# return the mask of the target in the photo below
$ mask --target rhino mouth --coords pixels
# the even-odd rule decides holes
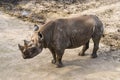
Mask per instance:
[[[40,53],[41,53],[42,49],[35,48],[31,48],[29,52],[29,54],[25,55],[23,55],[23,58],[26,59],[30,59],[34,57]]]
[[[31,59],[33,57],[23,57],[23,59]]]

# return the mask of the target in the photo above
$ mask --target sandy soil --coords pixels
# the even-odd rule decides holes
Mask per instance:
[[[90,48],[86,53],[87,55],[83,57],[76,55],[80,52],[81,48],[66,50],[64,55],[63,58],[63,62],[65,66],[62,68],[55,68],[55,65],[51,64],[52,55],[48,49],[44,49],[42,53],[32,59],[26,60],[23,59],[19,50],[18,49],[17,45],[18,43],[22,43],[22,40],[27,39],[29,39],[32,32],[33,24],[31,23],[22,21],[16,18],[3,13],[4,12],[0,11],[0,80],[49,80],[120,80],[120,48],[112,50],[110,45],[105,45],[104,43],[105,38],[108,43],[107,39],[108,37],[103,38],[100,44],[100,48],[98,52],[99,57],[95,59],[91,59],[90,56],[93,47],[92,40],[90,44]],[[81,14],[86,13],[95,14],[99,16],[101,18],[105,25],[107,24],[107,26],[105,26],[105,33],[107,34],[111,34],[115,36],[115,35],[111,33],[116,33],[117,37],[118,38],[114,40],[112,39],[111,41],[113,45],[120,45],[119,42],[120,38],[119,34],[120,24],[120,2],[119,2],[104,6],[98,8],[90,9],[82,12]]]

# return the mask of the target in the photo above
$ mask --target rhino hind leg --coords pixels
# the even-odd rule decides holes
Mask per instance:
[[[89,47],[89,41],[84,45],[83,46],[82,51],[77,55],[81,56],[85,56],[85,52]]]
[[[97,56],[97,52],[99,48],[99,44],[101,37],[101,35],[97,35],[93,37],[92,38],[92,39],[94,43],[93,51],[91,56],[92,58],[96,58]]]

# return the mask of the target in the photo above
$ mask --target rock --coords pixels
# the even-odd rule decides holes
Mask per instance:
[[[29,17],[30,11],[27,11],[23,10],[21,13],[21,16],[27,17],[28,15]]]

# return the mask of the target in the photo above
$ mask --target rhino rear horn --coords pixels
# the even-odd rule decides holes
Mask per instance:
[[[36,31],[39,30],[39,26],[35,24],[34,26],[34,30],[32,31]]]
[[[27,46],[29,42],[30,41],[24,40],[24,45]]]

